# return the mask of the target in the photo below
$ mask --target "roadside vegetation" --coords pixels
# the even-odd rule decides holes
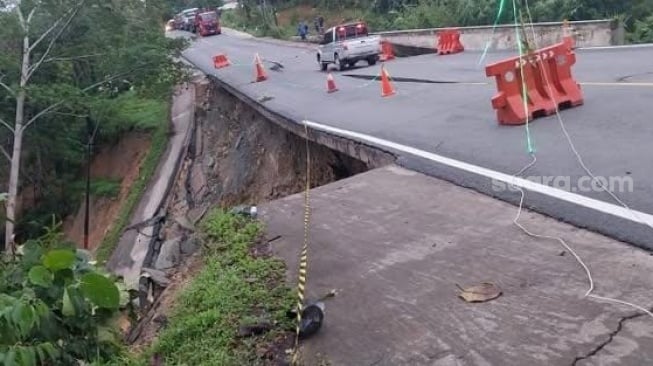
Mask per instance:
[[[202,224],[203,237],[202,269],[177,296],[171,313],[167,315],[167,326],[161,331],[156,342],[141,354],[130,359],[123,359],[121,364],[145,365],[155,356],[165,365],[256,365],[263,364],[265,359],[284,357],[288,339],[292,339],[293,321],[285,314],[294,304],[294,293],[285,284],[285,268],[283,262],[270,256],[262,239],[262,227],[260,223],[242,216],[236,216],[217,209],[207,215]]]
[[[1,215],[3,243],[11,241],[12,233],[18,243],[39,237],[54,215],[58,222],[77,211],[85,195],[86,156],[87,146],[91,142],[93,155],[102,147],[114,144],[126,134],[136,131],[151,134],[154,140],[149,165],[156,164],[166,138],[170,94],[173,86],[186,75],[183,66],[173,58],[185,46],[183,41],[166,38],[163,30],[164,14],[169,12],[168,4],[161,0],[143,2],[135,0],[119,0],[108,2],[97,0],[45,0],[16,2],[0,0],[0,64],[0,192],[7,192],[7,202]],[[91,182],[91,193],[97,197],[106,197],[116,194],[116,182]],[[146,166],[138,182],[146,180],[151,169]],[[140,195],[140,190],[136,189],[132,196]]]
[[[160,159],[166,148],[169,129],[168,123],[170,107],[169,103],[162,101],[147,103],[148,108],[144,108],[140,110],[134,110],[135,115],[141,117],[138,123],[145,127],[146,130],[151,131],[152,137],[150,149],[147,154],[141,166],[139,177],[130,188],[129,194],[121,207],[118,215],[110,229],[96,250],[96,258],[101,263],[108,260],[118,243],[121,233],[128,223],[131,215],[146,188],[149,181],[153,175]]]
[[[266,1],[267,7],[260,6],[258,0],[241,0],[242,8],[223,14],[224,24],[260,36],[286,38],[297,35],[297,27],[300,21],[308,22],[310,34],[316,34],[313,24],[314,17],[324,16],[326,27],[345,21],[360,19],[367,21],[373,31],[462,26],[502,24],[512,24],[516,21],[512,12],[512,0],[462,0],[456,1],[434,0],[350,0],[340,1],[318,0],[286,0]],[[534,22],[572,20],[584,20],[614,18],[620,19],[624,23],[630,42],[653,42],[653,2],[646,0],[603,1],[595,0],[529,0],[527,3]],[[496,18],[502,3],[503,9],[501,17]],[[519,0],[517,6],[526,2]]]
[[[81,362],[105,362],[122,352],[122,343],[114,325],[120,312],[129,302],[129,295],[116,280],[94,266],[89,253],[76,249],[69,243],[64,242],[55,226],[50,226],[42,237],[27,241],[16,256],[5,257],[0,266],[0,364],[9,366],[72,365]]]

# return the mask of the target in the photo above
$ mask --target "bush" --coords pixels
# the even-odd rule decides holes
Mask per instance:
[[[17,256],[2,264],[0,269],[0,363],[7,365],[21,365],[26,366],[46,364],[67,365],[77,364],[81,361],[87,362],[107,360],[122,349],[115,330],[111,325],[120,307],[128,302],[127,292],[120,290],[115,281],[94,267],[87,252],[75,249],[64,242],[56,227],[49,229],[46,235],[36,240],[29,241],[20,248]]]

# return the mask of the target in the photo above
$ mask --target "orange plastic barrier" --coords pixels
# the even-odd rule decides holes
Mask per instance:
[[[381,40],[381,50],[382,52],[380,58],[381,61],[387,61],[395,59],[395,56],[393,48],[391,43],[385,40]]]
[[[461,36],[459,30],[455,29],[446,29],[438,32],[437,37],[437,50],[439,55],[459,53],[464,51],[464,47],[461,42],[460,38]]]
[[[230,65],[230,62],[225,54],[219,54],[213,57],[214,67],[214,68],[218,69],[226,67]]]
[[[584,101],[580,86],[574,79],[571,72],[571,68],[576,62],[575,52],[569,50],[566,43],[562,42],[555,45],[541,49],[521,58],[517,56],[486,66],[486,77],[495,76],[498,93],[492,99],[492,106],[496,111],[499,124],[508,125],[521,125],[534,118],[555,114],[556,108],[564,109],[582,105]]]

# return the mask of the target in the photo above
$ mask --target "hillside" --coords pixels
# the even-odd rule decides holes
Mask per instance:
[[[452,2],[437,0],[351,0],[335,2],[325,1],[270,1],[268,7],[259,7],[254,0],[242,0],[243,8],[226,13],[223,18],[226,25],[256,34],[281,38],[287,38],[297,34],[297,28],[300,21],[308,22],[310,34],[315,34],[314,19],[321,16],[325,19],[325,27],[345,20],[364,19],[369,23],[371,29],[376,31],[457,26],[466,26],[500,24],[511,24],[521,21],[520,13],[514,15],[511,4],[506,0],[464,0]],[[532,0],[525,2],[524,22],[531,20],[535,22],[615,18],[622,20],[628,33],[630,43],[653,42],[653,2],[649,0],[627,0],[619,2],[607,2],[592,0]]]

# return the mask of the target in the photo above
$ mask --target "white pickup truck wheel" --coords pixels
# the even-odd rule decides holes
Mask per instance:
[[[346,70],[347,66],[347,64],[345,61],[341,61],[338,54],[335,54],[334,57],[334,62],[337,67],[338,71],[342,71]]]
[[[321,71],[327,71],[328,67],[328,62],[323,62],[321,59],[321,57],[318,53],[317,58],[318,65],[320,66]]]

